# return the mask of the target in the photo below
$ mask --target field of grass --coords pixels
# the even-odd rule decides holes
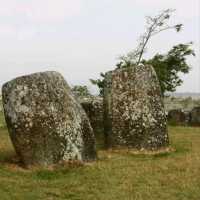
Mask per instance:
[[[115,152],[105,151],[98,139],[98,147],[99,161],[83,166],[76,166],[72,167],[66,166],[60,166],[55,169],[34,169],[30,170],[24,169],[17,165],[17,161],[6,128],[0,128],[0,199],[3,200],[200,200],[200,128],[180,127],[170,127],[169,130],[172,146],[177,151],[155,155],[136,155],[126,152]]]

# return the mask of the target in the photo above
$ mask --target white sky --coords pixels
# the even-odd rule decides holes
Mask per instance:
[[[197,56],[188,60],[192,67],[190,74],[183,76],[184,80],[184,84],[178,88],[177,92],[200,92],[200,0],[99,0],[5,0],[0,0],[0,85],[7,81],[18,76],[35,72],[49,70],[55,70],[61,72],[70,84],[83,84],[91,86],[89,82],[89,78],[98,78],[100,72],[105,72],[114,68],[118,56],[126,53],[136,47],[138,36],[144,32],[145,20],[145,15],[155,15],[161,10],[169,8],[175,8],[176,12],[171,19],[171,23],[184,23],[184,30],[180,33],[175,33],[175,31],[169,31],[154,37],[149,45],[148,52],[145,56],[149,57],[158,52],[163,53],[167,51],[174,45],[183,42],[195,42],[194,46]]]

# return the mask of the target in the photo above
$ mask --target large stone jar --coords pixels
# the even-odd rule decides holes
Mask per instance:
[[[4,84],[2,89],[3,99],[3,105],[8,129],[14,146],[17,153],[25,165],[39,165],[46,166],[64,161],[87,161],[94,160],[96,157],[95,143],[94,134],[87,116],[81,106],[75,99],[67,83],[59,73],[55,72],[42,72],[20,77]]]
[[[104,128],[107,147],[123,147],[141,149],[157,149],[168,146],[169,142],[168,137],[166,119],[163,100],[159,83],[157,76],[152,66],[146,65],[140,65],[127,68],[117,69],[107,73],[105,78],[104,99]]]

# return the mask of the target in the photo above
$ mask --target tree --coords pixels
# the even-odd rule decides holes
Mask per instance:
[[[123,68],[130,67],[134,65],[137,65],[141,63],[146,64],[150,64],[154,67],[159,79],[163,96],[165,92],[174,92],[176,87],[181,85],[183,81],[180,79],[179,74],[180,72],[185,74],[189,72],[190,68],[187,62],[186,58],[191,55],[195,55],[193,50],[191,48],[192,43],[180,44],[173,47],[168,53],[163,55],[161,54],[156,54],[151,60],[146,60],[142,59],[148,43],[152,37],[165,30],[174,29],[178,32],[182,29],[183,24],[170,25],[168,24],[171,14],[176,10],[168,9],[162,12],[154,17],[149,17],[151,16],[146,17],[147,21],[146,31],[140,38],[137,48],[126,55],[119,58],[121,60],[116,64],[116,68]],[[91,79],[90,81],[94,84],[98,86],[100,90],[100,95],[102,95],[105,81],[104,80],[105,74],[101,73],[99,79],[95,80]]]
[[[94,79],[90,79],[90,82],[95,85],[99,88],[99,95],[102,96],[103,96],[103,90],[105,82],[104,79],[105,81],[105,74],[104,73],[100,73],[100,78],[95,80]]]
[[[190,68],[189,64],[187,62],[187,57],[193,55],[191,56],[195,56],[194,50],[191,48],[192,44],[192,41],[191,43],[181,44],[179,44],[175,46],[165,54],[156,54],[152,59],[146,60],[143,59],[141,62],[143,64],[149,64],[153,66],[157,74],[160,83],[161,89],[163,95],[167,92],[174,92],[177,86],[180,86],[183,82],[179,75],[181,73],[185,74],[189,72]],[[92,80],[92,83],[97,85],[99,87],[100,91],[100,95],[103,95],[104,81],[105,74],[101,73],[101,78],[96,80]]]
[[[143,60],[142,63],[145,64],[149,64],[153,66],[157,74],[160,84],[163,95],[167,92],[173,92],[175,91],[177,86],[180,86],[183,82],[179,75],[181,74],[179,73],[183,73],[185,74],[189,72],[190,68],[186,60],[188,56],[195,56],[194,50],[192,49],[191,48],[192,43],[189,43],[185,44],[179,44],[173,47],[168,53],[163,55],[161,54],[156,54],[152,59],[148,60]]]
[[[83,86],[77,85],[72,87],[72,92],[78,97],[86,97],[91,95],[89,90],[88,90],[87,86]]]
[[[139,39],[139,43],[137,47],[132,51],[127,54],[127,55],[119,57],[120,61],[117,65],[118,68],[123,67],[129,67],[134,64],[139,65],[146,50],[147,45],[151,38],[156,35],[162,32],[170,29],[174,29],[178,32],[181,31],[183,24],[169,25],[169,20],[172,14],[175,10],[171,9],[166,9],[159,14],[153,17],[149,16],[146,17],[146,29],[143,35],[141,35]]]

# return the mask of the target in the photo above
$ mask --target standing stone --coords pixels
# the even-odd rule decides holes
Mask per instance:
[[[11,139],[17,153],[25,165],[38,165],[45,166],[63,161],[87,161],[94,160],[96,157],[94,134],[88,119],[80,104],[76,101],[67,83],[59,73],[55,72],[43,72],[17,78],[5,84],[2,89],[4,111],[7,124]]]
[[[168,146],[169,142],[168,137],[164,107],[160,86],[155,71],[151,66],[147,65],[145,66],[142,65],[138,66],[134,66],[129,68],[119,69],[107,73],[105,78],[104,99],[104,128],[107,147],[130,147],[140,149],[148,149],[152,150]]]
[[[190,114],[190,125],[196,126],[200,126],[200,107],[196,107],[194,108],[193,108]]]
[[[172,109],[174,110],[170,110],[168,113],[168,123],[171,125],[187,125],[187,115],[180,109]]]

